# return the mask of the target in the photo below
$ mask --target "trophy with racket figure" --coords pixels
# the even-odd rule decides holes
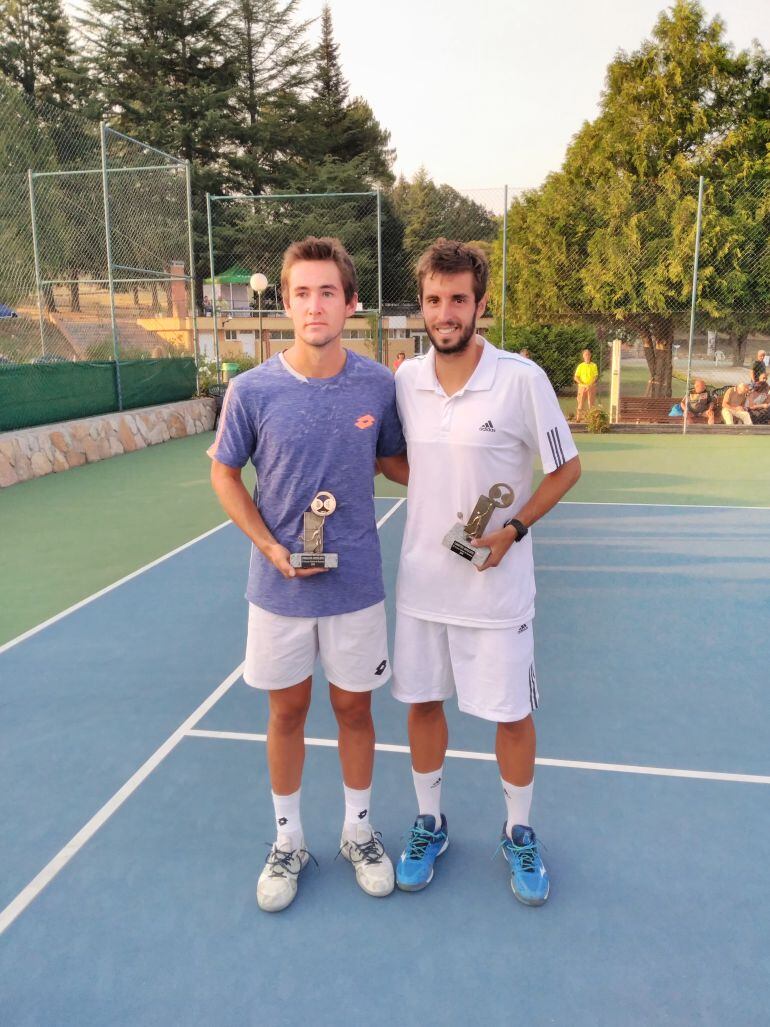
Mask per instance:
[[[466,523],[462,523],[463,515],[460,511],[457,516],[461,520],[453,526],[443,539],[443,543],[450,551],[480,567],[485,563],[491,551],[488,546],[476,547],[470,544],[472,540],[482,537],[494,510],[509,507],[514,501],[514,492],[511,486],[504,483],[496,483],[489,490],[488,494],[480,496]]]
[[[303,551],[290,554],[290,565],[296,569],[319,568],[338,568],[338,554],[323,552],[324,520],[335,511],[336,505],[335,497],[329,491],[321,491],[312,499],[309,509],[303,514],[303,530],[300,539],[303,544]]]

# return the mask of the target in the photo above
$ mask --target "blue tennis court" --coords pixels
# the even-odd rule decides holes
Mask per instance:
[[[536,1024],[767,1024],[770,998],[767,897],[770,892],[770,719],[767,712],[768,509],[563,503],[534,529],[538,588],[539,759],[533,817],[552,877],[551,898],[540,910],[522,907],[510,892],[506,863],[495,851],[504,813],[493,749],[494,726],[460,715],[449,702],[450,748],[443,792],[452,843],[426,891],[373,900],[357,888],[350,865],[336,856],[344,807],[334,724],[324,679],[315,678],[303,794],[303,817],[308,845],[320,865],[304,871],[297,901],[279,916],[259,912],[253,890],[274,830],[264,747],[267,702],[239,678],[246,627],[245,580],[248,545],[233,525],[222,526],[0,650],[2,676],[0,894],[0,1019],[6,1024],[406,1024],[525,1023]],[[379,750],[375,766],[373,819],[394,859],[415,814],[403,710],[384,688],[375,697]],[[402,499],[377,499],[392,626],[395,573],[405,510]]]

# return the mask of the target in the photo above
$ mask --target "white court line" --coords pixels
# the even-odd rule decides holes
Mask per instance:
[[[219,700],[240,677],[243,667],[241,663],[148,759],[135,773],[100,809],[13,900],[0,914],[0,936],[105,823],[115,813],[188,733],[194,726]]]
[[[232,522],[227,520],[149,563],[96,592],[0,646],[0,655],[43,630],[133,579],[210,536]]]
[[[378,531],[385,523],[401,506],[406,501],[405,497],[399,499],[391,509],[378,521],[376,526]]]
[[[243,666],[241,662],[179,727],[175,730],[135,773],[65,845],[0,914],[0,936],[34,900],[93,836],[128,799],[167,756],[221,698],[242,675]],[[378,530],[405,500],[401,499],[377,523]],[[155,562],[156,564],[193,544],[200,539],[195,539]],[[95,599],[122,582],[118,582],[90,598]],[[199,538],[204,538],[225,525],[221,525]],[[71,609],[59,615],[56,619],[60,619]],[[142,572],[138,571],[128,577],[133,577]],[[31,631],[41,630],[45,624]],[[79,605],[85,605],[86,600]]]
[[[554,759],[538,757],[535,763],[542,766],[655,776],[722,781],[741,783],[770,784],[770,776],[689,770]],[[188,737],[228,740],[233,741],[265,742],[267,736],[263,734],[196,729],[188,730]],[[446,753],[447,757],[490,762],[496,761],[495,754],[489,753],[447,749]],[[374,748],[379,751],[409,754],[409,746],[382,743],[377,743]],[[338,743],[335,739],[305,738],[305,744],[312,746],[337,748]]]
[[[729,511],[740,510],[770,512],[770,507],[764,507],[732,505],[669,503],[621,502],[599,501],[569,501],[561,500],[557,506],[600,506],[623,507],[641,507],[690,510],[694,509],[713,510],[725,510]]]

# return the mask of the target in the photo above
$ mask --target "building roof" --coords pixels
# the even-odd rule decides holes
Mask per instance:
[[[218,284],[249,284],[252,272],[237,264],[232,266],[219,275],[215,276],[215,282]],[[204,284],[212,284],[212,277],[204,278]]]

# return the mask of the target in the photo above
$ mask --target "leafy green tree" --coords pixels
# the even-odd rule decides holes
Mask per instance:
[[[549,177],[542,187],[515,200],[509,213],[508,238],[509,293],[507,314],[512,322],[580,320],[600,325],[600,338],[609,331],[642,337],[650,375],[650,395],[670,395],[673,331],[688,322],[695,233],[698,175],[711,177],[744,163],[744,170],[758,171],[762,116],[756,108],[756,83],[766,75],[764,58],[734,51],[724,38],[724,26],[719,17],[707,22],[702,6],[692,0],[679,0],[657,20],[651,39],[630,55],[621,51],[609,67],[599,117],[582,128],[568,150],[561,171]],[[703,313],[715,319],[744,303],[749,271],[740,254],[741,228],[733,205],[719,201],[719,190],[710,180],[704,210],[699,301]],[[494,275],[502,274],[500,241],[494,252]],[[732,253],[732,267],[723,256]]]

